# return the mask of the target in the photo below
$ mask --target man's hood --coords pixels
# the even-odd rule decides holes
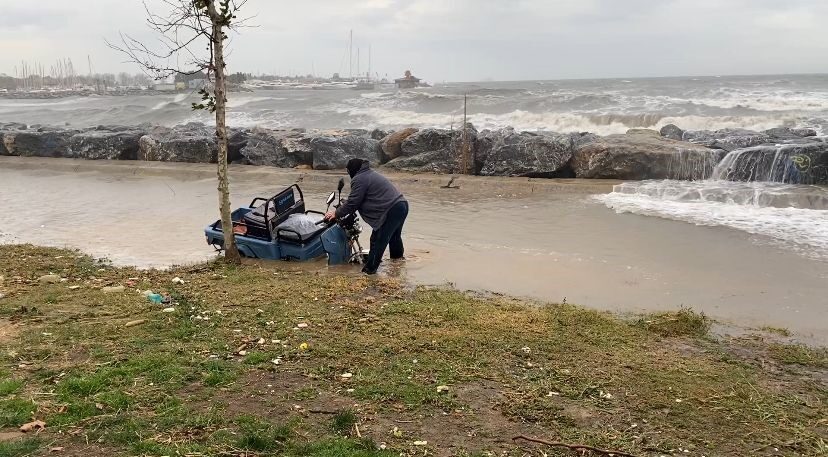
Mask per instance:
[[[355,158],[349,160],[346,167],[349,175],[352,179],[359,172],[366,169],[370,168],[370,163],[366,160]]]

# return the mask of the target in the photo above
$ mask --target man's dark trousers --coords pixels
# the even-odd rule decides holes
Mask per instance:
[[[399,259],[404,257],[404,248],[401,236],[404,223],[407,217],[409,209],[408,202],[403,200],[398,202],[392,206],[388,213],[384,222],[378,229],[372,231],[370,250],[363,272],[370,274],[376,273],[386,249],[390,244],[390,255],[392,259]]]

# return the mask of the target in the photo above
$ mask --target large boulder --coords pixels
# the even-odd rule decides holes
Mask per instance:
[[[312,153],[314,169],[322,170],[343,169],[351,158],[359,158],[367,160],[373,165],[378,165],[383,161],[379,141],[366,136],[360,136],[346,133],[342,134],[334,132],[312,137],[309,142]]]
[[[175,128],[177,129],[157,129],[152,133],[142,136],[139,141],[140,146],[138,160],[173,162],[204,163],[217,163],[218,147],[214,133],[198,130]]]
[[[170,128],[159,127],[139,139],[139,146],[138,159],[173,162],[204,163],[216,163],[218,156],[218,147],[215,129],[199,123],[192,123]],[[228,133],[228,161],[232,162],[241,158],[240,151],[247,142],[247,134],[245,130],[231,129]]]
[[[767,135],[773,139],[778,141],[797,140],[816,136],[817,132],[815,130],[807,128],[798,128],[781,127],[765,130],[763,133]]]
[[[801,184],[828,184],[828,143],[819,142],[810,143],[771,145],[764,145],[741,149],[729,153],[719,164],[715,169],[713,177],[719,179],[738,181],[768,181]]]
[[[463,173],[476,172],[479,168],[476,157],[478,131],[469,123],[466,127],[468,150],[468,162],[464,163],[462,152],[463,136],[462,129],[453,131],[437,129],[427,129],[419,131],[411,135],[402,142],[401,147],[402,155],[388,162],[385,166],[392,169],[419,172],[450,173]]]
[[[632,131],[624,135],[611,135],[575,148],[571,165],[577,177],[633,180],[652,179],[705,179],[711,175],[714,167],[724,155],[724,151],[711,149],[703,146],[664,138],[647,131]]]
[[[663,137],[675,140],[682,140],[684,132],[681,128],[673,124],[667,124],[661,128],[660,133]]]
[[[478,151],[485,157],[480,174],[487,176],[518,176],[541,177],[558,177],[564,170],[572,157],[574,146],[573,136],[550,133],[541,134],[528,132],[516,132],[512,129],[503,129],[493,134],[488,134],[479,139]]]
[[[401,154],[399,155],[408,157],[429,152],[444,150],[451,147],[456,138],[459,138],[456,131],[452,131],[443,129],[428,128],[416,132],[408,136],[400,145]]]
[[[401,146],[406,139],[419,131],[415,128],[406,128],[406,129],[391,133],[383,138],[380,144],[385,157],[388,161],[394,159],[403,155]]]
[[[69,138],[77,132],[73,130],[54,130],[42,128],[37,130],[28,129],[24,130],[8,131],[3,134],[3,141],[7,155],[14,155],[28,157],[69,157]]]
[[[72,157],[96,160],[100,159],[113,160],[137,160],[139,150],[139,140],[147,132],[140,130],[131,130],[118,128],[113,131],[109,130],[98,129],[81,132],[69,138],[69,155]]]
[[[303,136],[301,132],[292,130],[276,130],[256,129],[250,133],[246,146],[241,149],[242,163],[250,165],[261,165],[286,168],[292,168],[302,165],[311,165],[313,161],[312,151],[309,144],[310,140]]]
[[[682,138],[685,141],[715,149],[721,149],[729,152],[738,149],[750,147],[768,143],[773,140],[768,134],[742,129],[722,129],[714,131],[684,131]]]

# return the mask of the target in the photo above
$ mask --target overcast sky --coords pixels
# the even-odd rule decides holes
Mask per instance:
[[[258,73],[312,73],[329,76],[334,72],[348,74],[347,51],[349,29],[354,29],[354,47],[360,49],[362,71],[367,70],[368,45],[372,46],[373,70],[381,75],[397,76],[407,69],[431,82],[454,81],[700,75],[828,72],[828,26],[828,1],[822,0],[302,0],[249,0],[242,14],[253,16],[252,27],[233,37],[230,70]],[[47,67],[58,58],[70,57],[78,70],[87,73],[87,55],[91,55],[95,72],[137,71],[136,66],[123,63],[123,56],[105,46],[104,38],[117,40],[119,31],[150,40],[140,0],[59,0],[5,1],[0,16],[0,71],[11,75],[21,60],[40,61]],[[160,0],[147,0],[152,10],[165,11]]]

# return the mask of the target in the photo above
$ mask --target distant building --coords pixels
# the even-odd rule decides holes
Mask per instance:
[[[413,76],[410,70],[406,70],[404,78],[395,79],[395,83],[399,89],[408,89],[415,88],[420,86],[420,79]]]
[[[182,82],[176,82],[175,85],[175,90],[182,90],[186,89],[187,85],[186,83]]]
[[[192,90],[199,90],[205,87],[206,85],[206,80],[202,79],[193,79],[188,81],[188,88]]]
[[[153,88],[158,91],[175,91],[176,89],[176,84],[162,83],[158,84],[155,84]]]

